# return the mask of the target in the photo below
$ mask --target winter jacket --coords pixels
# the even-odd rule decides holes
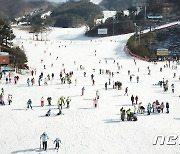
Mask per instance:
[[[166,103],[166,108],[169,108],[169,103]]]
[[[45,142],[49,139],[46,133],[43,133],[41,136],[42,141]]]
[[[55,143],[58,144],[56,143],[60,144],[61,142],[62,141],[58,138],[57,137],[54,141],[54,143]]]
[[[67,98],[66,101],[68,103],[72,100],[69,98]]]
[[[60,98],[58,101],[58,105],[62,105],[62,100]]]
[[[32,103],[31,99],[29,99],[27,103],[27,105],[31,105]]]
[[[149,111],[151,110],[151,106],[149,104],[147,107],[148,112]]]

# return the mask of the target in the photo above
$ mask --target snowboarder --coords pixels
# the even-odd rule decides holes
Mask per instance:
[[[47,150],[47,140],[49,139],[48,135],[44,132],[40,137],[40,140],[42,140],[43,148],[43,150]]]

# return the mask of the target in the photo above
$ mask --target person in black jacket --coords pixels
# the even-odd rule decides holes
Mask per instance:
[[[169,113],[169,104],[170,103],[166,102],[166,108],[167,112],[165,113]]]

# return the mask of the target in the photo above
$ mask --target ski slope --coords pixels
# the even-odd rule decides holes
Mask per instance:
[[[134,59],[125,53],[123,49],[128,39],[132,34],[101,38],[88,38],[84,36],[85,27],[74,29],[55,28],[48,34],[48,41],[36,41],[32,40],[32,35],[27,32],[14,28],[15,37],[14,44],[24,48],[28,58],[28,64],[31,69],[36,69],[35,82],[34,86],[27,87],[27,78],[32,78],[31,74],[20,75],[20,81],[16,84],[5,84],[5,75],[1,82],[1,86],[5,91],[5,102],[7,105],[7,94],[13,94],[13,101],[12,105],[0,106],[0,122],[1,124],[0,153],[5,154],[19,154],[23,153],[28,154],[41,153],[57,153],[54,149],[53,141],[57,136],[63,141],[58,153],[67,154],[98,154],[102,153],[125,154],[129,153],[142,154],[148,153],[149,154],[175,154],[180,153],[179,145],[169,146],[171,145],[153,145],[154,135],[161,134],[167,135],[172,134],[179,134],[180,126],[179,122],[180,118],[180,98],[178,97],[180,93],[180,83],[179,79],[180,71],[180,66],[177,64],[177,70],[170,68],[164,68],[165,62],[160,62],[156,65],[136,59],[136,66],[134,63]],[[166,103],[168,101],[170,105],[170,113],[152,114],[147,117],[147,113],[143,114],[137,114],[138,122],[128,121],[122,122],[120,119],[120,113],[119,111],[122,106],[126,109],[130,108],[133,109],[130,98],[132,94],[139,97],[139,102],[142,102],[145,109],[149,102],[151,103],[156,100]],[[57,116],[57,99],[63,95],[72,99],[69,110],[63,106],[63,115]],[[61,84],[59,77],[59,72],[65,68],[66,72],[73,71],[72,84]],[[163,78],[169,81],[169,85],[175,83],[175,93],[171,93],[171,87],[168,92],[163,92],[163,89],[158,86],[152,86]],[[48,81],[48,85],[38,86],[37,80],[42,71],[45,77],[49,74],[54,73],[55,77],[52,81]],[[40,151],[40,135],[45,131],[49,136],[47,152]],[[115,73],[107,90],[104,89],[104,84],[109,81],[109,75],[103,74],[99,74],[99,69],[108,69]],[[47,100],[44,107],[39,106],[42,95],[46,100],[48,96],[52,96],[52,106],[47,106]],[[97,89],[100,93],[100,99],[98,103],[98,108],[93,108],[93,100]],[[118,90],[112,89],[112,81],[122,81],[122,90]],[[26,110],[26,103],[30,97],[32,101],[33,110]],[[95,85],[92,87],[91,76],[92,72],[95,77]],[[129,88],[129,96],[124,96],[124,92],[127,85]],[[53,114],[49,117],[44,116],[49,108]],[[130,70],[133,77],[131,82],[129,81],[128,70]],[[81,88],[85,86],[85,95],[81,97]],[[136,78],[137,74],[140,78],[140,82],[136,84]],[[117,61],[122,67],[119,71],[117,67]],[[148,75],[148,65],[151,70],[151,75]],[[80,65],[84,66],[85,70],[80,70]],[[171,62],[171,66],[176,66],[176,63]],[[163,72],[159,71],[160,67],[163,67]],[[75,79],[77,79],[77,86],[75,86]],[[176,77],[172,78],[174,73],[176,73]],[[84,78],[84,72],[88,74]],[[53,67],[50,66],[53,62]]]

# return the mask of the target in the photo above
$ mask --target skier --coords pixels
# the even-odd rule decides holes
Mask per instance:
[[[91,80],[95,79],[94,78],[94,75],[92,73],[91,75]]]
[[[55,148],[58,152],[59,146],[59,145],[61,142],[62,141],[58,138],[57,137],[54,141],[55,145]]]
[[[97,101],[96,96],[93,100],[94,107],[97,108],[98,99]]]
[[[45,106],[44,105],[44,97],[41,97],[41,107]]]
[[[131,99],[132,105],[133,107],[134,101],[134,96],[132,94]]]
[[[12,102],[12,95],[10,94],[8,94],[8,100],[9,106]]]
[[[47,115],[44,115],[49,117],[51,114],[51,109],[49,109],[46,114]]]
[[[127,115],[127,121],[131,121],[131,112],[130,108],[126,111]]]
[[[30,85],[30,79],[28,77],[27,82],[29,88]]]
[[[107,81],[105,84],[105,90],[107,90]]]
[[[139,83],[139,76],[137,76],[136,79],[137,79],[137,83]]]
[[[40,140],[42,140],[43,148],[43,150],[47,150],[47,140],[49,139],[48,135],[44,132],[40,137]]]
[[[174,93],[174,84],[171,85],[172,93]]]
[[[32,102],[30,98],[27,103],[27,107],[29,110],[29,106],[32,110]]]
[[[164,105],[163,101],[160,106],[160,108],[163,114]]]
[[[82,95],[81,96],[85,95],[84,94],[85,89],[83,85],[83,88],[81,89],[82,91]]]
[[[59,98],[57,105],[58,103],[58,109],[61,110],[62,108],[62,100]]]
[[[69,108],[69,104],[71,101],[71,100],[68,96],[66,100],[67,104],[67,108]]]
[[[169,104],[170,103],[166,102],[166,111],[167,109],[166,113],[169,113]]]
[[[4,95],[4,88],[1,88],[1,94]]]
[[[62,96],[60,98],[63,104],[64,106],[65,104],[65,100],[64,102],[65,98],[66,97]]]
[[[128,87],[126,87],[124,96],[127,94],[128,97]]]
[[[147,107],[148,115],[150,115],[151,111],[151,107],[150,102]]]
[[[96,92],[96,97],[98,101],[100,94],[98,90]]]
[[[132,76],[130,74],[130,83],[132,80]]]
[[[137,105],[138,100],[138,96],[136,95],[135,100]]]
[[[48,104],[50,107],[51,103],[52,98],[50,97],[47,98]]]
[[[153,114],[155,112],[156,108],[156,102],[153,102],[152,104]]]
[[[31,73],[32,77],[34,75],[34,71],[32,69]]]
[[[125,117],[125,110],[122,110],[121,115],[121,120],[124,121]]]
[[[39,76],[38,83],[40,87],[41,79]]]

